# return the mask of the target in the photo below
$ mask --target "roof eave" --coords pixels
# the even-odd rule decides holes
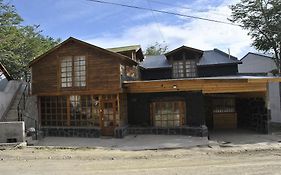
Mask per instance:
[[[114,56],[117,56],[124,61],[131,64],[135,65],[139,64],[130,58],[121,54],[110,51],[88,43],[77,39],[73,37],[69,37],[68,39],[57,45],[46,52],[39,56],[33,60],[28,64],[28,67],[32,67],[32,65],[39,61],[42,58],[54,51],[66,43],[72,40],[88,46],[91,47],[93,47],[100,50],[100,51],[105,52]]]

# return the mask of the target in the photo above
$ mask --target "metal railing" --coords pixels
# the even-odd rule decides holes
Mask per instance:
[[[34,126],[36,139],[36,141],[38,136],[38,132],[37,132],[39,128],[38,121],[35,119],[25,114],[26,109],[26,105],[28,97],[30,94],[30,83],[28,82],[24,83],[26,84],[22,84],[25,86],[20,98],[20,99],[17,106],[18,120],[19,121],[25,121],[25,119],[28,119],[33,121],[34,122]]]

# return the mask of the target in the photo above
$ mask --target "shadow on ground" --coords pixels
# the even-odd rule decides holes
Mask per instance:
[[[267,143],[281,142],[281,135],[271,134],[261,134],[254,131],[248,130],[238,129],[234,129],[236,130],[222,130],[210,131],[209,134],[209,139],[213,141],[221,143],[221,142],[234,144],[238,145],[245,144],[253,144],[264,143],[269,142]]]

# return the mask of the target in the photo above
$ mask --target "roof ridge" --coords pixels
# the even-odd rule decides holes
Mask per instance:
[[[228,54],[221,50],[217,48],[212,49],[216,52],[228,57],[231,56],[229,57],[237,61],[238,59],[238,58],[230,54]]]

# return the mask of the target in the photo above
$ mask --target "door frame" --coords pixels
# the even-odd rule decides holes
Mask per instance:
[[[116,108],[116,99],[112,99],[108,100],[101,100],[100,103],[100,121],[101,135],[106,136],[113,136],[114,134],[114,130],[116,126],[116,111],[117,113]],[[109,127],[104,126],[104,104],[106,103],[110,103],[112,104],[113,112],[113,126]],[[106,133],[108,132],[111,132],[111,134]],[[111,130],[113,131],[110,131]]]

